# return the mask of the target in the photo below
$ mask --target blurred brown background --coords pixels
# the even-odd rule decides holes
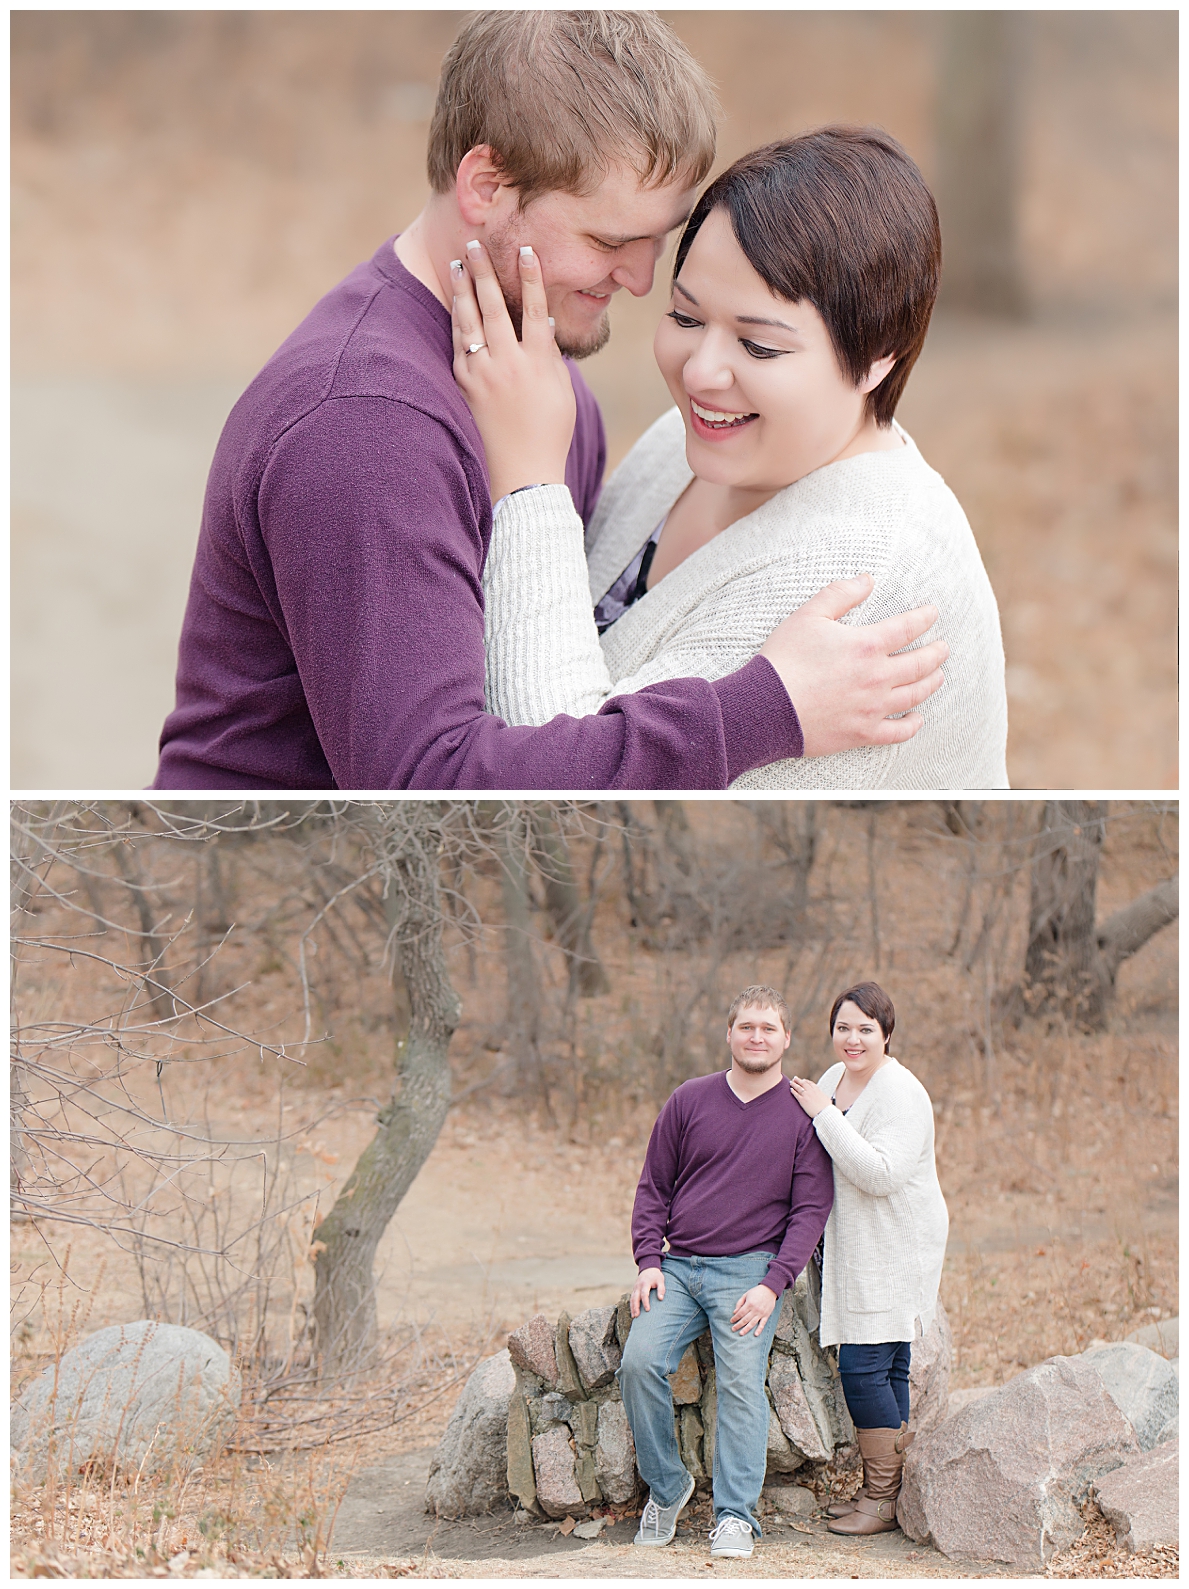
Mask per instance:
[[[425,194],[423,147],[441,57],[460,12],[24,12],[13,13],[13,785],[24,788],[140,786],[152,776],[159,723],[172,703],[174,656],[210,455],[230,403],[317,298],[416,212]],[[665,13],[717,81],[723,106],[721,162],[766,139],[832,119],[880,123],[903,141],[939,194],[950,290],[900,412],[905,424],[966,506],[1001,604],[1009,671],[1009,769],[1015,786],[1175,786],[1176,14],[1171,12],[673,12]],[[649,353],[662,290],[616,303],[611,347],[584,369],[605,407],[615,460],[668,400]]]

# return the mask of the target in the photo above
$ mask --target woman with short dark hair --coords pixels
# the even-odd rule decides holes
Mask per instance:
[[[889,1053],[896,1017],[891,999],[878,984],[866,981],[841,992],[830,1011],[830,1032],[837,1059],[816,1084],[798,1077],[789,1084],[834,1163],[835,1199],[824,1237],[820,1344],[837,1346],[840,1376],[863,1459],[864,1481],[856,1500],[831,1506],[829,1529],[838,1534],[868,1534],[896,1529],[896,1506],[904,1454],[911,1441],[909,1387],[911,1342],[930,1327],[935,1315],[948,1229],[948,1214],[936,1173],[932,1106],[923,1085]]]
[[[929,637],[949,644],[944,686],[920,706],[925,725],[908,741],[831,754],[828,743],[743,776],[736,787],[1006,787],[1004,658],[995,598],[962,508],[893,417],[924,340],[939,282],[940,240],[935,204],[916,166],[895,141],[877,129],[829,127],[752,151],[719,176],[699,199],[678,246],[671,304],[656,334],[654,352],[676,405],[645,433],[606,486],[585,537],[564,486],[533,484],[563,479],[558,425],[547,421],[566,391],[549,373],[549,339],[533,383],[534,355],[500,329],[497,356],[463,268],[456,275],[455,370],[503,489],[484,573],[488,708],[515,725],[598,711],[606,699],[682,676],[722,677],[759,652],[774,625],[833,581],[870,573],[877,584],[856,614],[865,623],[929,603],[941,614]],[[547,312],[531,260],[521,267],[525,325]],[[514,457],[523,479],[508,480],[496,462]]]

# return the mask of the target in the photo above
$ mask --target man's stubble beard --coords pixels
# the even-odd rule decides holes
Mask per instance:
[[[517,339],[522,337],[523,308],[517,263],[518,252],[504,235],[497,234],[489,239],[487,246],[505,301]],[[598,353],[607,345],[611,334],[609,307],[585,341],[571,340],[564,331],[554,330],[559,350],[566,357],[579,361]]]
[[[739,1068],[750,1074],[756,1075],[765,1073],[780,1065],[783,1058],[783,1054],[773,1059],[761,1059],[748,1056],[732,1056]]]

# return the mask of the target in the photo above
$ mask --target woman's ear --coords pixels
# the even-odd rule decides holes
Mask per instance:
[[[500,218],[510,202],[515,205],[515,192],[507,182],[494,151],[487,145],[480,145],[469,150],[464,156],[456,172],[455,185],[456,199],[461,216],[469,228],[477,229]]]
[[[860,393],[866,395],[878,387],[891,371],[897,361],[897,355],[887,355],[873,362],[859,387]]]

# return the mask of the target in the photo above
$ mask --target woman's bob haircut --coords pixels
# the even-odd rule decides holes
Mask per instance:
[[[829,1029],[832,1039],[839,1010],[843,1003],[852,1002],[870,1019],[878,1024],[883,1035],[885,1054],[890,1052],[890,1040],[895,1027],[895,1013],[892,1001],[879,984],[872,982],[863,982],[845,990],[835,1000],[830,1012]]]
[[[743,156],[712,182],[697,202],[677,247],[675,278],[706,216],[719,206],[727,210],[736,240],[753,268],[773,293],[789,302],[810,301],[827,326],[841,370],[858,386],[876,360],[891,354],[897,361],[885,379],[866,397],[866,410],[882,428],[890,424],[909,374],[923,346],[939,284],[941,245],[936,205],[917,167],[896,141],[878,128],[830,126],[766,145]]]

